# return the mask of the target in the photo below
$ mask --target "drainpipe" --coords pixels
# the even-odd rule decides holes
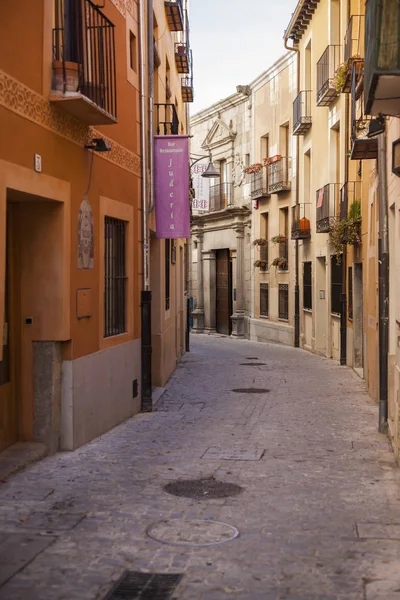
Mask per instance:
[[[386,131],[378,137],[379,151],[378,165],[379,183],[379,230],[378,251],[379,257],[378,261],[379,267],[379,379],[379,432],[384,433],[387,431],[388,409],[388,361],[389,339],[388,322],[389,324],[389,255],[388,232],[388,213],[387,190],[387,174]]]
[[[299,280],[299,240],[295,239],[295,275],[294,298],[294,348],[300,348],[300,303]],[[299,144],[299,136],[297,136],[296,143],[296,206],[299,206],[299,173],[300,175],[299,162],[300,151]],[[287,50],[297,53],[297,95],[300,91],[300,53],[298,48],[288,46],[286,35],[284,41],[284,45]]]
[[[141,178],[142,210],[143,262],[142,266],[143,272],[143,285],[141,293],[141,410],[149,413],[152,409],[152,384],[151,361],[152,348],[151,343],[151,292],[149,288],[149,241],[148,218],[148,199],[149,187],[147,183],[147,150],[145,94],[145,81],[146,59],[145,45],[146,41],[145,18],[145,0],[140,0],[140,31],[140,128],[141,150]],[[151,2],[148,2],[148,10],[152,12]]]
[[[343,251],[342,260],[342,287],[340,297],[341,312],[340,315],[340,365],[347,365],[347,296],[346,292],[347,278],[347,246],[345,246]],[[349,141],[349,102],[346,96],[345,115],[345,134],[346,146]],[[349,159],[346,155],[345,162],[344,183],[348,182],[348,163]]]
[[[153,39],[154,33],[154,25],[153,0],[147,0],[147,22],[148,32],[147,36],[148,48],[148,135],[149,169],[150,173],[149,186],[149,205],[148,212],[151,213],[154,209],[154,134],[153,136],[154,128],[153,120],[154,118],[154,43]]]

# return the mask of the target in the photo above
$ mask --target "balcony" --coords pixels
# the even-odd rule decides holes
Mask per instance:
[[[271,194],[290,190],[289,171],[288,165],[289,159],[286,157],[280,157],[276,160],[268,164],[267,169],[268,193]]]
[[[316,100],[317,106],[329,107],[339,94],[333,84],[334,73],[340,64],[340,53],[341,47],[336,45],[329,45],[317,63],[317,91]]]
[[[328,184],[316,191],[316,233],[329,233],[331,230],[336,220],[336,216],[338,213],[340,184]]]
[[[377,137],[371,138],[367,138],[368,129],[371,118],[363,113],[364,103],[362,81],[358,84],[355,71],[355,63],[353,66],[353,73],[351,87],[351,127],[350,150],[350,159],[355,160],[378,159],[378,141]]]
[[[193,82],[193,78],[191,77],[185,77],[187,78],[182,78],[181,82],[181,86],[182,98],[183,102],[189,103],[193,102],[194,98]]]
[[[177,112],[174,104],[170,103],[157,103],[154,105],[155,109],[155,121],[156,131],[157,135],[179,135],[179,122]]]
[[[340,207],[339,212],[340,220],[344,220],[348,218],[349,208],[353,203],[355,201],[361,202],[362,182],[360,181],[348,181],[341,187],[340,192]]]
[[[70,0],[69,4],[64,6],[64,0],[55,0],[53,39],[53,88],[50,93],[50,102],[79,121],[89,125],[103,125],[117,123],[115,44],[114,26],[111,22],[91,0]]]
[[[232,193],[233,187],[231,183],[221,183],[210,187],[209,197],[210,199],[210,212],[219,211],[224,209],[231,205],[232,197]]]
[[[311,109],[311,91],[301,91],[297,96],[293,103],[293,135],[304,135],[310,129],[312,124]]]
[[[175,45],[175,61],[178,73],[185,74],[189,73],[190,71],[189,48],[188,44],[181,42],[176,42]]]
[[[395,0],[388,0],[384,2],[380,0],[368,0],[366,7],[366,34],[368,41],[368,45],[366,49],[364,77],[365,75],[365,113],[375,115],[381,114],[395,116],[399,114],[400,88],[400,41],[398,27],[400,16],[400,4]]]
[[[292,219],[291,240],[297,240],[302,239],[302,240],[311,238],[311,230],[309,214],[310,210],[310,204],[298,204],[292,207]]]
[[[344,222],[342,225],[340,243],[345,244],[356,245],[361,244],[362,239],[361,232],[361,205],[362,183],[361,181],[347,181],[340,190],[340,209],[339,213],[340,217],[340,221]]]
[[[345,80],[342,90],[343,93],[349,93],[350,91],[353,66],[353,63],[357,63],[358,67],[361,69],[364,57],[365,20],[364,15],[353,15],[350,19],[345,37],[344,46],[344,64],[346,68]]]
[[[164,4],[165,6],[166,16],[168,24],[170,31],[184,31],[184,20],[183,11],[182,0],[165,0]]]
[[[263,168],[260,172],[251,174],[251,199],[255,200],[269,197],[267,179],[267,171]]]

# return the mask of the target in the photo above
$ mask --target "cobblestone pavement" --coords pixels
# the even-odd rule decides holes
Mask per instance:
[[[181,361],[154,413],[138,415],[79,450],[47,458],[0,485],[0,571],[4,583],[0,590],[0,600],[101,600],[125,570],[184,574],[173,596],[178,600],[221,600],[231,598],[248,600],[395,600],[400,598],[400,476],[386,437],[377,433],[377,408],[366,393],[363,382],[352,371],[331,361],[291,348],[209,336],[192,336],[192,351]],[[179,479],[209,478],[241,485],[241,494],[218,499],[190,499],[166,494],[162,486]],[[262,394],[231,391],[242,388],[265,388]]]

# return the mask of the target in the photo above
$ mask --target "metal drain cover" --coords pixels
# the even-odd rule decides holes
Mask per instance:
[[[146,533],[151,539],[165,544],[177,546],[210,546],[224,543],[234,539],[239,535],[238,529],[231,525],[225,523],[209,520],[189,520],[174,519],[158,521],[152,524],[146,529]]]
[[[121,578],[103,600],[169,600],[172,594],[183,577],[179,574],[169,574],[147,573],[128,571]]]
[[[236,495],[242,491],[242,487],[236,484],[218,481],[214,477],[194,480],[182,480],[169,483],[164,486],[164,490],[170,494],[181,497],[196,499],[212,499],[223,498]]]
[[[269,389],[263,388],[236,388],[231,390],[231,391],[235,393],[250,394],[258,394],[269,393],[270,391]]]

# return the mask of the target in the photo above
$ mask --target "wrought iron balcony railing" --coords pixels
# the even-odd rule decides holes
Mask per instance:
[[[175,105],[171,103],[157,103],[154,105],[156,114],[155,117],[155,123],[156,131],[157,135],[179,135],[179,122],[177,113]]]
[[[55,0],[53,39],[53,55],[54,85],[49,99],[79,120],[88,124],[110,124],[116,122],[117,114],[116,85],[116,63],[114,25],[91,0],[71,0],[67,3],[63,0]]]
[[[355,160],[376,159],[378,156],[378,141],[377,137],[368,138],[367,135],[371,117],[364,114],[364,104],[362,80],[358,83],[358,79],[356,69],[357,65],[353,64],[352,80],[351,85],[351,126],[350,155],[351,159]]]
[[[288,162],[289,164],[289,159],[286,157],[280,157],[279,159],[269,164],[267,168],[268,186],[268,193],[271,194],[280,192],[290,190],[289,171]]]
[[[364,15],[353,15],[350,19],[347,30],[344,43],[344,61],[347,68],[345,80],[344,84],[342,88],[342,92],[346,93],[350,92],[352,73],[353,67],[353,63],[357,63],[360,69],[364,59],[364,48],[365,26],[365,19]]]
[[[178,73],[185,74],[190,73],[189,54],[189,45],[184,42],[176,42],[175,45],[175,61]]]
[[[309,239],[311,236],[311,230],[309,214],[310,210],[310,204],[298,204],[292,207],[292,221],[291,238],[292,240],[301,239]]]
[[[333,79],[336,70],[340,64],[340,55],[341,47],[337,45],[329,45],[326,49],[317,63],[317,90],[316,101],[318,106],[329,106],[335,99],[338,95],[338,92],[333,85]]]
[[[312,124],[311,109],[311,91],[301,91],[297,96],[293,103],[293,135],[303,135],[310,129]]]
[[[167,21],[171,32],[172,31],[184,31],[184,22],[183,5],[182,0],[165,0],[164,4],[166,13]]]
[[[186,78],[182,78],[181,83],[182,100],[186,103],[190,103],[194,101],[193,79],[192,77],[184,77]]]
[[[400,39],[399,35],[400,5],[397,1],[367,0],[365,22],[367,44],[365,50],[365,113],[375,115],[382,114],[395,116],[399,114],[400,82]]]
[[[226,208],[231,205],[232,199],[232,192],[233,188],[232,183],[221,183],[210,187],[209,197],[210,199],[210,212],[222,210]]]
[[[267,177],[267,171],[264,167],[260,172],[251,174],[251,183],[250,181],[251,189],[251,199],[254,200],[264,198],[269,196],[268,190]]]
[[[328,184],[316,191],[316,233],[329,233],[335,223],[339,207],[339,200],[340,184]]]

